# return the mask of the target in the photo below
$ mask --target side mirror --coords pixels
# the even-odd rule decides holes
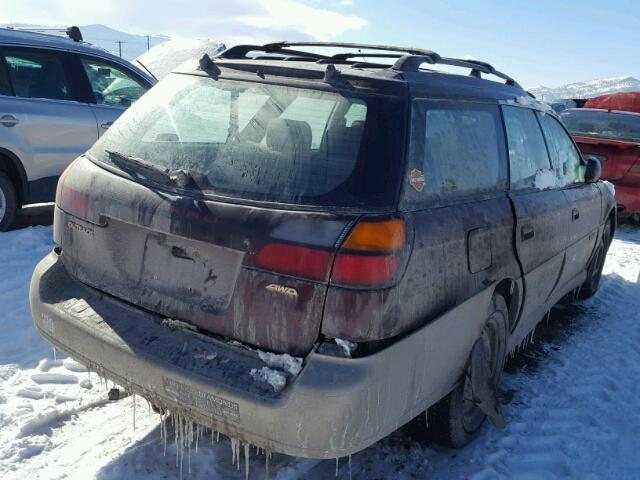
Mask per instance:
[[[585,183],[594,183],[599,181],[601,177],[602,170],[600,160],[592,156],[588,156],[586,160]]]

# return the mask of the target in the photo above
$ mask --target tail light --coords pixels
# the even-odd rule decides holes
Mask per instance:
[[[278,272],[311,279],[316,280],[327,281],[334,255],[332,251],[318,248],[284,243],[269,243],[257,253],[255,263],[257,267]]]
[[[63,172],[59,179],[56,192],[56,205],[65,212],[79,218],[87,220],[91,218],[91,209],[90,200],[87,194],[65,186],[65,181],[72,164]]]
[[[403,219],[396,218],[384,220],[360,220],[353,228],[344,241],[336,256],[330,282],[335,285],[357,287],[378,287],[387,286],[395,280],[405,264],[408,251],[408,241],[406,224]]]

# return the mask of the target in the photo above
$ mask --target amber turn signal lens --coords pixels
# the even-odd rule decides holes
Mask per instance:
[[[406,243],[406,227],[405,222],[401,219],[392,219],[381,221],[366,221],[358,222],[348,235],[341,248],[356,251],[365,251],[376,252],[402,249]]]

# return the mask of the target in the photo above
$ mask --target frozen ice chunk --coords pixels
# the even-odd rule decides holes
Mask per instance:
[[[356,349],[357,346],[358,345],[345,339],[335,338],[335,343],[342,348],[346,356],[351,357],[352,352]]]
[[[286,371],[293,376],[297,376],[302,368],[302,358],[292,356],[288,354],[275,354],[270,352],[266,352],[258,350],[258,353],[262,361],[269,367]]]
[[[263,367],[260,369],[252,369],[250,373],[253,379],[257,381],[266,383],[270,385],[276,393],[282,390],[286,384],[286,378],[284,374],[280,371],[267,367]]]

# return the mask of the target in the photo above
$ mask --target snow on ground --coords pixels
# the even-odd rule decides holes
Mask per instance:
[[[539,326],[533,346],[509,361],[501,388],[508,428],[500,432],[486,424],[480,438],[460,452],[425,446],[398,432],[349,459],[340,459],[337,478],[371,479],[448,478],[494,479],[615,478],[638,478],[640,474],[640,307],[640,228],[625,226],[620,229],[610,251],[600,292],[591,300],[553,310],[549,323]],[[34,266],[51,248],[51,228],[37,227],[0,234],[0,479],[67,479],[180,478],[172,427],[168,420],[169,442],[165,449],[158,415],[150,412],[144,400],[130,396],[115,402],[106,401],[106,386],[73,361],[54,355],[50,347],[38,337],[32,324],[27,297],[29,279]],[[244,448],[240,448],[240,465],[232,465],[232,444],[223,436],[219,439],[200,439],[197,451],[186,452],[183,462],[183,478],[196,479],[244,478]],[[270,463],[271,479],[333,479],[336,471],[335,461],[317,461],[274,455]],[[265,478],[265,459],[250,448],[249,478]]]

